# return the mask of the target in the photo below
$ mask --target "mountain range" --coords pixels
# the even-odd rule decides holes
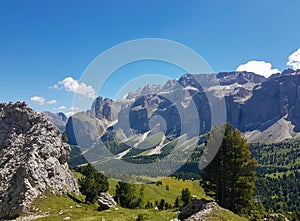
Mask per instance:
[[[269,143],[280,142],[287,139],[297,139],[300,135],[300,91],[300,70],[287,69],[281,73],[275,74],[268,78],[249,72],[223,72],[215,74],[186,74],[177,80],[169,80],[165,85],[148,85],[135,91],[128,93],[124,100],[115,100],[99,97],[95,99],[89,110],[78,113],[69,118],[66,124],[66,132],[71,144],[78,144],[82,146],[90,146],[101,137],[104,141],[116,139],[125,140],[137,135],[149,136],[162,131],[166,136],[175,137],[186,134],[190,137],[207,133],[213,125],[228,122],[243,133],[250,143]],[[198,128],[191,127],[196,121]]]

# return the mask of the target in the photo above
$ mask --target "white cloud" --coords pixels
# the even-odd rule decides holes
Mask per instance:
[[[300,48],[298,49],[289,56],[287,64],[289,66],[293,69],[295,70],[300,69]]]
[[[37,96],[33,96],[35,97],[31,97],[30,100],[35,103],[38,103],[40,105],[44,105],[46,101],[43,97]]]
[[[70,108],[72,111],[76,111],[80,109],[77,107],[72,107]]]
[[[95,98],[96,96],[96,92],[93,87],[82,82],[80,83],[76,80],[71,77],[68,77],[54,85],[52,88],[57,89],[63,88],[67,91],[72,92],[83,95],[90,98]]]
[[[75,114],[75,112],[71,111],[72,112],[67,112],[64,114],[68,117],[69,117]]]
[[[245,64],[241,64],[236,70],[237,71],[245,71],[252,72],[265,77],[267,78],[271,76],[273,74],[281,72],[277,69],[273,69],[272,66],[272,64],[264,61],[260,61],[252,60],[253,61],[249,61]]]
[[[58,110],[66,110],[68,108],[64,106],[61,106],[56,109]]]
[[[54,98],[53,100],[47,101],[47,104],[53,105],[58,103],[57,102]]]

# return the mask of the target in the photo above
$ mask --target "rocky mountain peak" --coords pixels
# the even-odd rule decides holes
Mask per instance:
[[[62,193],[73,192],[78,193],[78,188],[75,180],[71,172],[68,168],[67,162],[70,150],[69,145],[63,143],[60,131],[42,115],[29,108],[26,103],[17,102],[15,103],[0,103],[0,218],[7,217],[14,217],[30,209],[30,203],[45,190],[49,190],[53,193]]]
[[[287,69],[282,72],[282,75],[286,75],[295,73],[296,71],[292,69],[289,68]]]
[[[66,124],[68,119],[65,115],[65,114],[61,112],[57,113],[53,113],[48,111],[42,112],[42,114],[48,119],[62,131],[66,130],[65,129]]]
[[[201,86],[195,78],[195,76],[191,74],[184,74],[178,81],[179,84],[184,87],[190,86],[195,88],[199,89],[203,88]]]
[[[150,84],[148,85],[147,85],[142,88],[142,87],[138,89],[135,91],[129,92],[126,97],[126,99],[131,100],[131,99],[135,99],[136,97],[150,94],[155,94],[162,90],[163,86],[161,85],[156,85]]]
[[[112,100],[108,98],[102,99],[104,98],[100,96],[96,98],[92,104],[91,111],[92,115],[97,118],[100,119],[104,118],[105,119],[110,120],[114,120],[115,118],[114,114],[113,116],[112,108],[113,100]]]
[[[243,85],[243,84],[250,83],[254,83],[256,84],[261,83],[267,80],[265,77],[261,76],[251,72],[241,71],[236,71],[232,72],[221,72],[217,74],[217,78],[219,79],[220,83],[220,85],[230,85],[236,83]]]

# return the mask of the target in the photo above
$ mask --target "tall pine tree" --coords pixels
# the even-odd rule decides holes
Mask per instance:
[[[216,155],[212,161],[204,170],[203,178],[204,182],[204,187],[208,192],[213,192],[216,202],[221,206],[237,213],[243,213],[251,207],[253,203],[252,197],[254,193],[256,175],[255,170],[257,164],[256,160],[251,158],[251,154],[246,139],[242,137],[241,133],[237,130],[232,130],[231,124],[225,124],[225,131],[222,143]]]

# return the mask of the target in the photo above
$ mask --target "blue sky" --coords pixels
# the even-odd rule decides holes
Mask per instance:
[[[45,110],[58,111],[58,107],[65,106],[64,112],[70,112],[74,93],[65,90],[65,85],[57,83],[67,78],[76,81],[80,79],[83,72],[92,60],[107,49],[126,41],[142,38],[162,38],[178,42],[187,46],[194,50],[204,58],[215,72],[236,70],[240,65],[252,60],[257,61],[264,61],[272,64],[271,70],[283,70],[287,68],[288,57],[300,47],[300,20],[299,16],[300,0],[254,0],[250,1],[228,0],[167,1],[143,1],[139,0],[123,1],[64,1],[58,0],[46,1],[30,0],[26,1],[2,0],[0,4],[0,71],[1,75],[0,88],[0,101],[5,102],[21,100],[27,102],[35,109],[39,111]],[[125,70],[124,74],[114,78],[107,82],[106,88],[100,95],[113,97],[122,85],[132,78],[144,73],[153,74],[164,74],[173,78],[179,77],[184,72],[177,67],[144,64],[133,66]],[[250,63],[248,67],[258,63]],[[52,88],[56,85],[60,90]],[[41,101],[37,97],[46,99]]]

